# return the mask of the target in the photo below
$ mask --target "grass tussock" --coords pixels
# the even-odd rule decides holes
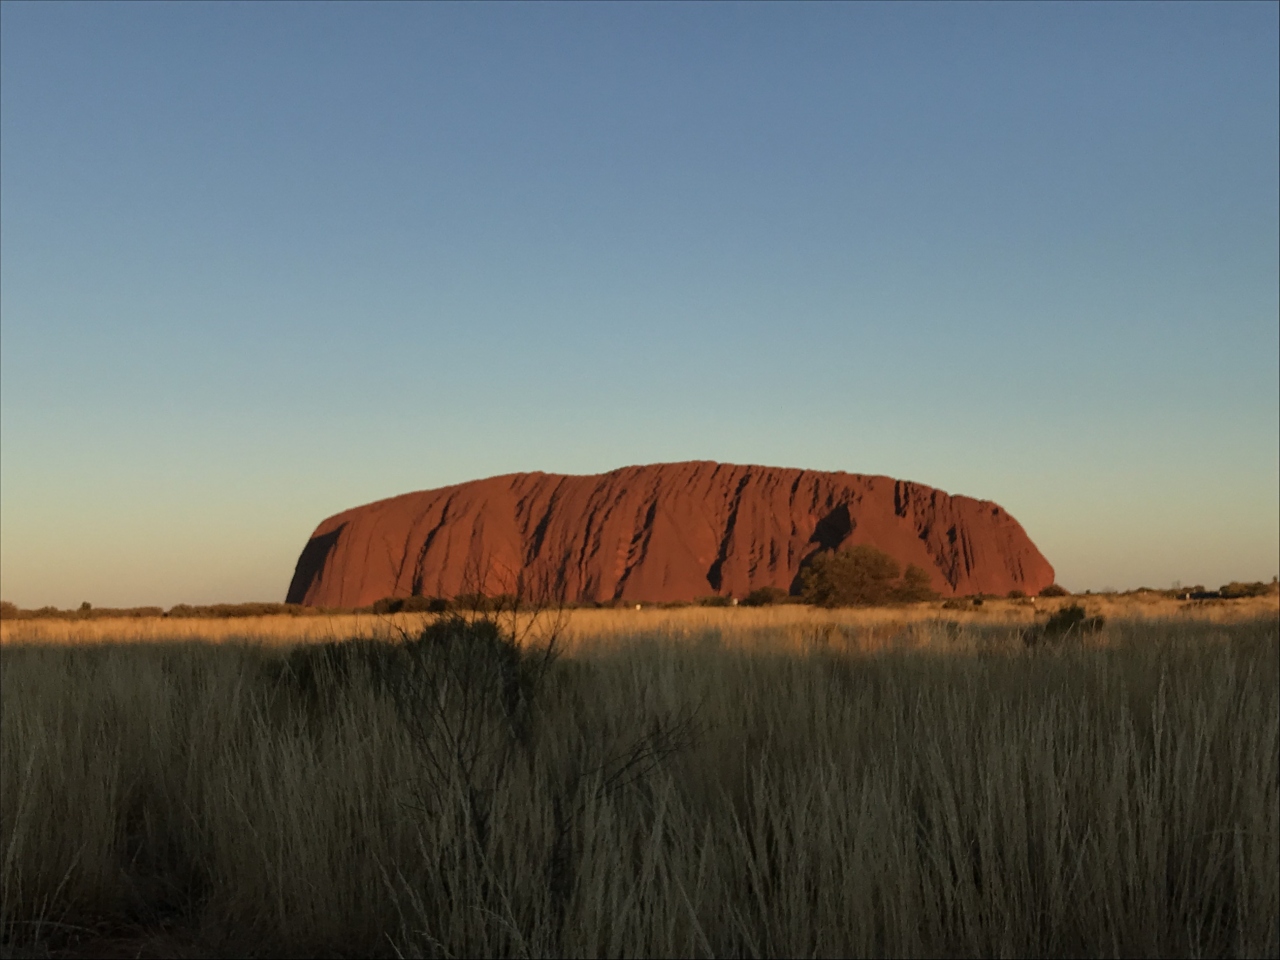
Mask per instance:
[[[867,644],[868,627],[829,621],[799,642],[786,621],[739,645],[714,628],[682,638],[643,630],[557,658],[536,641],[521,645],[491,623],[442,618],[404,640],[301,645],[201,644],[6,645],[0,652],[0,930],[10,957],[128,950],[129,955],[678,956],[910,955],[1251,956],[1280,954],[1280,642],[1274,617],[1228,623],[1109,619],[1095,632],[1025,645],[1026,624],[922,620],[896,625],[901,641]]]

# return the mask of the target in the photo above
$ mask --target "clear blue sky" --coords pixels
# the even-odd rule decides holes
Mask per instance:
[[[385,496],[518,470],[594,473],[629,464],[699,459],[885,474],[997,501],[1013,512],[1072,589],[1272,578],[1280,561],[1280,4],[1245,4],[57,4],[4,1],[0,15],[0,593],[25,607],[282,599],[300,548],[322,517]]]

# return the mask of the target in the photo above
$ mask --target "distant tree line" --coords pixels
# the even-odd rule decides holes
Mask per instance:
[[[86,601],[77,608],[65,609],[49,606],[33,609],[18,608],[13,602],[0,602],[0,620],[43,619],[87,620],[119,618],[147,618],[154,617],[216,619],[286,615],[291,616],[309,616],[353,612],[345,609],[310,607],[294,604],[255,602],[236,604],[195,605],[179,604],[166,610],[159,606],[144,606],[124,608],[94,607]]]

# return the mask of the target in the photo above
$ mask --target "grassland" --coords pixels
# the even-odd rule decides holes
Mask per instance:
[[[1082,605],[1089,615],[1116,621],[1162,622],[1174,626],[1185,624],[1222,624],[1280,616],[1280,598],[1275,595],[1235,600],[1178,601],[1155,594],[1122,596],[1102,595],[1030,600],[987,600],[980,606],[946,607],[942,601],[877,608],[822,609],[791,604],[752,608],[691,606],[672,608],[646,606],[641,609],[567,609],[556,618],[546,614],[519,616],[515,632],[541,634],[552,619],[567,649],[582,645],[594,649],[637,636],[660,636],[677,640],[715,635],[727,646],[753,645],[757,640],[772,648],[800,649],[816,634],[833,634],[844,643],[871,650],[888,641],[897,646],[931,642],[936,630],[1029,625],[1069,605]],[[307,617],[276,616],[225,618],[136,618],[0,620],[0,644],[57,644],[84,645],[174,641],[235,642],[282,646],[365,637],[393,638],[419,629],[433,617],[422,614],[339,614]]]
[[[873,611],[817,611],[803,608],[574,611],[558,625],[565,653],[549,662],[540,653],[549,619],[515,624],[527,643],[517,651],[476,627],[408,646],[393,642],[424,627],[424,618],[346,620],[5,622],[0,640],[0,928],[5,956],[927,955],[1252,956],[1280,954],[1280,644],[1275,598],[1220,604],[1085,602],[1104,629],[1027,649],[1022,634],[1041,612],[1012,600],[959,611],[928,604]]]

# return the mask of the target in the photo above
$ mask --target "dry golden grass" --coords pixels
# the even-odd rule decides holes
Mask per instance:
[[[989,600],[977,608],[945,609],[941,601],[893,607],[828,610],[793,604],[751,608],[702,607],[622,609],[580,609],[564,611],[559,626],[565,643],[595,645],[640,634],[680,638],[716,632],[726,645],[749,643],[756,639],[795,646],[831,628],[850,632],[865,631],[874,636],[901,635],[905,626],[1030,624],[1067,605],[1082,604],[1089,616],[1101,615],[1110,620],[1167,621],[1171,623],[1229,623],[1280,616],[1280,598],[1274,595],[1227,601],[1176,601],[1153,594],[1117,597],[1093,596],[1029,600]],[[93,644],[196,640],[207,643],[248,642],[287,646],[355,637],[395,637],[402,631],[415,632],[433,616],[422,614],[372,615],[276,616],[220,619],[172,618],[134,618],[79,620],[41,619],[0,621],[0,644]],[[546,612],[538,616],[534,632],[557,618]],[[519,632],[525,633],[533,616],[520,619]]]
[[[1021,641],[1031,605],[990,602],[977,611],[944,611],[937,605],[863,612],[798,608],[575,611],[565,625],[569,650],[534,687],[504,682],[514,662],[478,642],[411,670],[397,644],[315,644],[334,635],[394,633],[385,620],[142,621],[92,622],[7,622],[0,660],[0,956],[925,956],[1277,956],[1280,947],[1280,646],[1275,603],[1127,605],[1087,599],[1090,613],[1111,617],[1098,636],[1028,650]]]

